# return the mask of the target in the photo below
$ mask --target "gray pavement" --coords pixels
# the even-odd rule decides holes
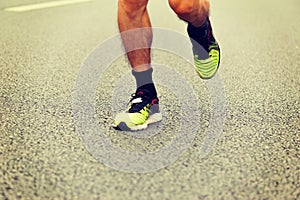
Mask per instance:
[[[117,33],[116,14],[117,1],[105,0],[96,0],[91,2],[17,13],[3,11],[7,7],[39,2],[35,0],[0,1],[0,66],[1,72],[0,91],[0,199],[198,199],[300,199],[299,145],[300,141],[300,16],[299,12],[300,2],[295,0],[241,1],[212,1],[211,16],[215,34],[221,46],[222,52],[222,62],[219,74],[222,78],[225,89],[227,111],[222,134],[213,150],[205,158],[198,158],[210,121],[210,95],[205,81],[200,80],[189,64],[183,59],[171,53],[160,50],[153,50],[153,58],[157,63],[165,65],[173,69],[183,77],[191,86],[199,104],[198,129],[192,145],[173,163],[157,171],[146,173],[129,173],[109,167],[94,156],[76,129],[72,106],[75,83],[82,63],[90,52],[103,41]],[[175,133],[180,128],[181,110],[180,98],[167,86],[162,84],[158,85],[159,96],[163,106],[164,118],[162,123],[151,127],[148,131],[159,132],[147,139],[133,137],[110,129],[109,126],[116,111],[126,105],[129,95],[134,89],[133,80],[122,76],[130,71],[126,60],[122,55],[103,74],[96,92],[96,116],[102,129],[114,145],[133,152],[153,151],[171,143]],[[171,29],[185,35],[185,23],[181,22],[171,11],[166,1],[152,1],[148,4],[153,26]],[[162,72],[156,75],[157,79],[164,78],[175,85],[175,81]],[[128,96],[115,94],[118,86],[123,86]],[[178,86],[178,92],[183,95],[186,91]],[[112,108],[116,102],[116,110]]]

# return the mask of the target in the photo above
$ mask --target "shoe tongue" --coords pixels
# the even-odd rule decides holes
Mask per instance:
[[[135,94],[137,95],[135,96],[141,97],[148,96],[152,96],[150,92],[151,91],[149,91],[145,89],[138,89]]]
[[[142,103],[144,98],[145,98],[145,94],[146,96],[147,94],[148,93],[142,90],[137,90],[139,91],[136,91],[135,95],[131,102],[131,103],[135,104],[140,103]]]
[[[138,112],[145,106],[147,102],[148,96],[150,93],[146,90],[142,89],[138,89],[135,93],[135,94],[130,102],[131,102],[131,108],[127,111],[130,113]]]
[[[145,89],[138,89],[135,94],[131,102],[135,104],[140,103],[141,103],[144,101],[148,102],[146,101],[153,99],[151,98],[155,98],[155,96],[149,91]]]
[[[145,93],[142,91],[137,91],[136,94],[139,95],[143,95]]]

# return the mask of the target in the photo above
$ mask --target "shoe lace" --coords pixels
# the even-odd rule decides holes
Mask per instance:
[[[140,112],[147,104],[147,103],[146,99],[148,98],[144,93],[140,91],[140,92],[133,93],[131,96],[131,98],[128,104],[130,104],[128,111],[129,112],[131,113],[136,112]]]

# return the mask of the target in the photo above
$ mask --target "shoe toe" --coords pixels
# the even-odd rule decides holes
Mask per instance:
[[[145,116],[140,113],[129,113],[125,112],[123,113],[119,113],[116,115],[114,125],[117,126],[121,123],[123,122],[124,123],[129,127],[133,127],[144,123],[146,120]]]

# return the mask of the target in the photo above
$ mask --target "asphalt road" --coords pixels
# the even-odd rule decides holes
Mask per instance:
[[[0,199],[201,199],[300,199],[300,162],[299,158],[300,130],[300,2],[295,0],[241,1],[212,1],[211,17],[215,34],[222,49],[222,61],[219,75],[222,79],[225,90],[226,102],[226,115],[223,126],[223,130],[214,147],[204,159],[199,156],[211,119],[211,96],[207,82],[200,80],[187,61],[173,53],[157,49],[153,51],[153,59],[157,63],[168,67],[171,72],[155,65],[155,80],[167,81],[157,85],[165,119],[159,124],[149,128],[150,138],[136,138],[139,136],[118,132],[109,128],[114,114],[125,106],[134,86],[126,59],[122,56],[112,62],[111,66],[104,72],[99,81],[95,97],[95,116],[101,129],[114,145],[131,152],[148,152],[157,150],[172,143],[175,134],[180,128],[180,122],[189,122],[195,115],[197,121],[189,127],[197,127],[196,136],[189,148],[173,162],[163,168],[146,173],[130,172],[122,171],[122,163],[115,167],[102,161],[93,150],[92,146],[99,143],[91,138],[86,139],[75,126],[78,119],[73,109],[74,86],[80,73],[80,66],[94,48],[117,33],[116,14],[117,1],[102,0],[23,12],[7,12],[4,8],[40,2],[36,0],[0,1],[0,67],[1,71],[0,88],[0,120],[1,124],[0,151]],[[186,24],[178,19],[168,6],[166,1],[153,1],[148,4],[153,26],[173,30],[186,35],[185,30]],[[194,93],[199,110],[187,110],[187,116],[181,113],[182,102],[189,103],[189,96],[183,86],[187,82]],[[182,87],[178,84],[175,72],[183,79]],[[185,129],[187,134],[193,131],[189,129]]]

